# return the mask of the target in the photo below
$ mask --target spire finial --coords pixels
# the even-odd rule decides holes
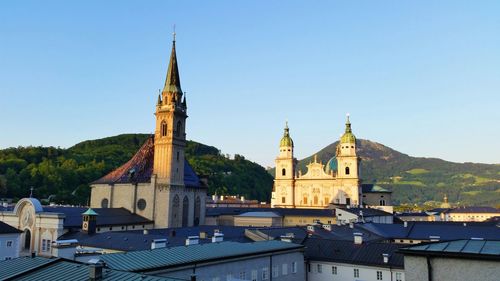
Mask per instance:
[[[174,23],[173,28],[173,42],[177,41],[176,40],[176,30],[175,32],[176,28],[176,26]]]
[[[348,112],[346,115],[347,120],[346,123],[350,123],[350,115]]]

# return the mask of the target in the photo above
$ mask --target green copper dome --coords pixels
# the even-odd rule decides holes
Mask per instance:
[[[349,116],[347,116],[346,127],[345,132],[342,136],[340,140],[341,143],[354,143],[356,142],[356,138],[352,132],[351,125],[349,118]]]
[[[280,147],[293,147],[293,141],[291,137],[290,138],[289,130],[287,122],[284,131],[284,135],[281,140],[280,143]]]
[[[331,171],[336,172],[337,172],[338,166],[338,162],[336,157],[334,156],[328,161],[325,167],[325,172],[328,173]]]

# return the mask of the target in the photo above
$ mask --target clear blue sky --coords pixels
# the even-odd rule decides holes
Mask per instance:
[[[171,46],[172,24],[177,25],[177,46],[182,86],[188,97],[188,138],[218,147],[226,154],[238,153],[265,166],[274,164],[285,119],[289,120],[298,158],[306,157],[337,139],[344,129],[345,113],[350,113],[356,137],[376,141],[413,156],[437,157],[452,161],[500,163],[500,1],[257,1],[1,1],[0,6],[0,148],[22,145],[48,145],[68,147],[80,141],[127,133],[150,133],[154,127],[153,113],[158,90],[163,85]]]

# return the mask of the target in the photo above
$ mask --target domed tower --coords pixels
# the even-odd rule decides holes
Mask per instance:
[[[345,204],[350,205],[359,205],[359,188],[360,184],[359,175],[359,163],[360,159],[357,157],[356,148],[356,138],[352,132],[352,130],[349,115],[347,115],[346,126],[344,134],[341,137],[337,149],[336,155],[338,171],[337,172],[337,178],[342,182],[342,186],[351,188],[352,190],[346,200]]]
[[[280,142],[280,151],[278,156],[275,161],[276,167],[274,185],[272,196],[271,205],[279,207],[294,207],[294,183],[297,160],[293,157],[294,144],[289,132],[288,123],[286,123],[284,130],[284,134]]]

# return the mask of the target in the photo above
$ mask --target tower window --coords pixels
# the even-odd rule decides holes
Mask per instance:
[[[180,153],[178,150],[177,153],[176,158],[178,162],[180,158]]]
[[[286,198],[284,197],[282,197],[282,203],[284,204],[286,202]]]
[[[350,170],[349,167],[346,167],[345,170],[345,174],[348,175],[350,174]]]
[[[385,205],[385,200],[383,199],[381,199],[379,203],[380,203],[380,206],[385,206],[386,204]]]
[[[163,137],[167,135],[167,125],[165,121],[162,121],[161,126],[161,136]]]
[[[180,138],[182,129],[182,125],[181,121],[178,121],[177,123],[176,132],[177,133],[175,133],[178,138],[179,136]]]
[[[286,176],[286,169],[283,168],[282,171],[282,176]]]

